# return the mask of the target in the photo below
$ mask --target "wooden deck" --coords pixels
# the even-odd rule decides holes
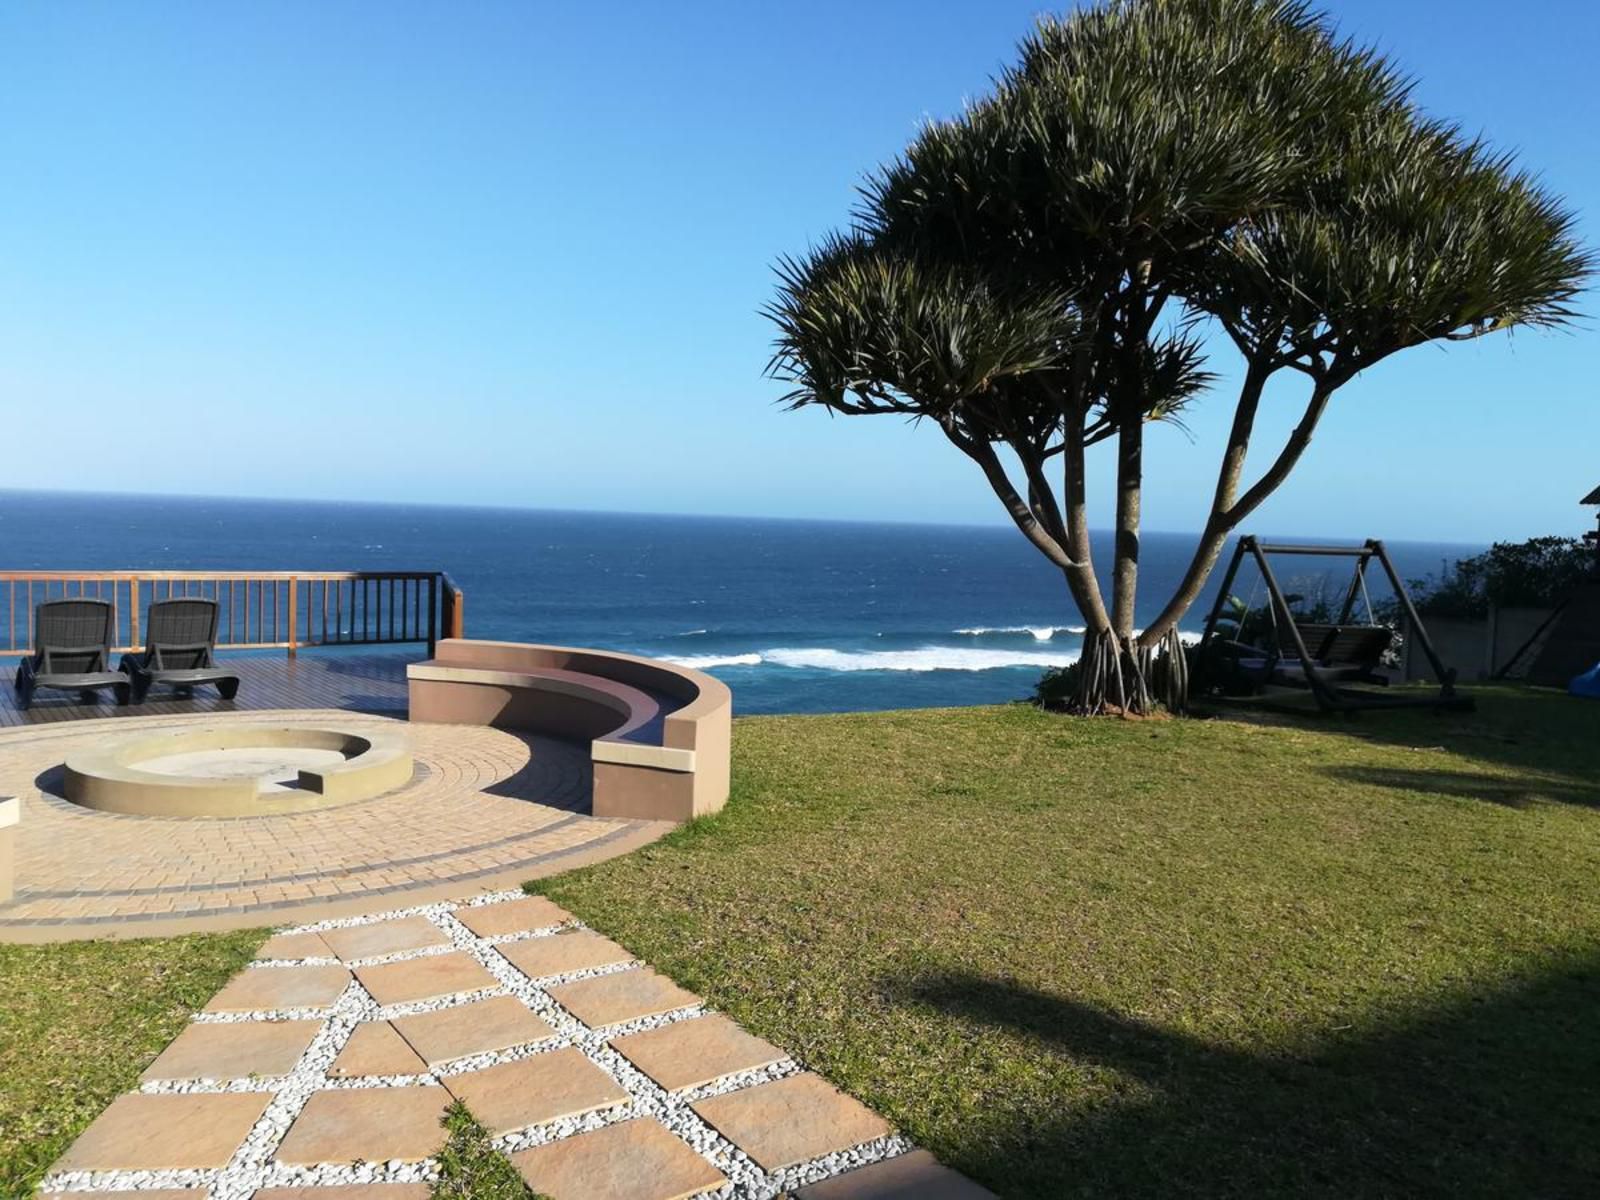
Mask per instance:
[[[224,654],[218,657],[244,677],[234,701],[222,701],[213,688],[198,689],[192,697],[180,697],[168,689],[154,689],[144,704],[117,707],[108,691],[101,693],[102,703],[82,704],[74,693],[42,691],[35,695],[31,709],[20,711],[12,682],[18,658],[0,658],[5,683],[0,686],[0,727],[33,726],[73,720],[183,715],[281,709],[332,709],[404,717],[407,711],[406,664],[426,657],[420,644],[404,652],[356,653],[335,650],[303,651],[292,659],[280,653]]]

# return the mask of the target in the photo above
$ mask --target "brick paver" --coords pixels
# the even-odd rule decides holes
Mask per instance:
[[[776,1170],[822,1155],[839,1151],[889,1134],[888,1124],[854,1099],[838,1091],[818,1076],[807,1073],[704,1100],[693,1106],[698,1113],[766,1169]]]
[[[419,915],[331,930],[320,936],[335,956],[345,961],[388,955],[447,943],[449,939],[436,924]]]
[[[573,930],[551,936],[526,940],[501,947],[501,953],[529,978],[538,979],[587,969],[630,961],[633,955],[611,940],[589,930]]]
[[[285,921],[296,909],[320,916],[382,911],[405,904],[408,891],[431,900],[460,897],[624,851],[669,829],[665,823],[601,819],[586,815],[593,774],[586,745],[484,727],[433,725],[337,710],[307,709],[54,722],[29,728],[0,728],[0,794],[23,798],[16,838],[16,897],[0,916],[0,939],[247,926]],[[60,797],[59,766],[76,748],[135,730],[262,721],[268,715],[274,723],[404,731],[420,769],[410,785],[370,801],[312,812],[220,820],[145,818],[82,809]],[[266,951],[280,957],[322,957],[313,938],[279,944]],[[509,933],[541,905],[482,919],[504,921]]]
[[[351,975],[345,967],[333,965],[307,965],[264,968],[241,972],[226,984],[205,1007],[208,1012],[244,1012],[328,1007],[338,998],[350,981]]]
[[[517,899],[460,910],[456,916],[471,931],[481,937],[496,937],[556,926],[572,919],[571,915],[544,897],[530,896]]]
[[[358,1025],[327,1071],[334,1079],[373,1076],[398,1076],[424,1073],[428,1066],[388,1021],[371,1021]]]
[[[356,976],[379,1003],[384,1005],[427,1000],[480,990],[494,985],[495,980],[476,959],[461,952],[450,952],[377,965],[356,968]]]
[[[652,1119],[640,1119],[614,1125],[513,1155],[512,1159],[533,1191],[556,1200],[598,1200],[603,1197],[631,1200],[680,1200],[724,1183],[723,1174]]]
[[[798,1200],[994,1200],[994,1194],[965,1177],[939,1163],[933,1155],[924,1150],[915,1150],[902,1155],[845,1173],[802,1189],[797,1194]]]
[[[749,1034],[732,1021],[714,1013],[611,1040],[612,1046],[668,1091],[678,1091],[706,1084],[730,1075],[770,1065],[784,1059],[784,1053],[762,1039]]]
[[[469,1056],[504,1050],[550,1038],[555,1032],[549,1024],[513,997],[501,996],[414,1015],[395,1017],[393,1026],[417,1054],[432,1068]]]
[[[361,1088],[314,1092],[281,1144],[276,1157],[280,1162],[297,1165],[331,1163],[414,1161],[427,1158],[442,1146],[445,1134],[440,1122],[450,1097],[444,1088],[435,1085],[384,1088]]]
[[[333,957],[333,952],[321,935],[314,932],[293,934],[280,934],[270,937],[258,951],[256,957],[263,960],[295,960]]]
[[[55,1165],[56,1171],[145,1170],[209,1168],[225,1166],[270,1102],[271,1094],[157,1095],[135,1093],[119,1097],[92,1123]]]
[[[647,968],[609,974],[556,986],[550,989],[551,996],[590,1027],[608,1026],[644,1017],[658,1015],[697,1004],[701,998]]]
[[[468,1106],[476,1118],[493,1132],[499,1133],[615,1106],[630,1100],[629,1094],[577,1048],[568,1047],[471,1072],[448,1076],[445,1082],[451,1094]]]
[[[250,1077],[280,1076],[291,1072],[323,1024],[314,1020],[190,1024],[142,1074],[141,1080],[228,1080]]]
[[[151,1066],[137,1091],[116,1100],[69,1148],[45,1179],[43,1194],[87,1198],[129,1188],[160,1200],[158,1188],[184,1182],[186,1195],[261,1200],[420,1200],[437,1171],[446,1107],[459,1099],[538,1192],[558,1200],[682,1200],[711,1189],[727,1199],[798,1194],[823,1200],[925,1196],[930,1200],[981,1200],[989,1194],[907,1144],[880,1118],[722,1015],[704,1012],[700,999],[642,964],[602,962],[558,983],[533,981],[501,953],[513,948],[529,961],[562,962],[572,947],[614,946],[575,922],[577,933],[554,933],[548,917],[569,915],[509,895],[483,904],[443,904],[286,931],[272,938],[273,953],[297,960],[333,948],[359,961],[373,948],[392,958],[353,967],[264,959],[239,972]],[[320,1009],[315,1019],[284,1020],[271,1014],[284,1007]]]

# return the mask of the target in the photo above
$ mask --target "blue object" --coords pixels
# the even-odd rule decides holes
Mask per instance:
[[[1569,693],[1576,696],[1600,699],[1600,664],[1597,664],[1594,668],[1575,677],[1569,684]]]

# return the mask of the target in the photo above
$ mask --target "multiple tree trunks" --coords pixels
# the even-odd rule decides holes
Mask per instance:
[[[1148,646],[1130,636],[1121,637],[1109,630],[1090,630],[1084,634],[1084,647],[1077,667],[1078,685],[1068,710],[1081,715],[1103,715],[1144,716],[1161,710],[1181,714],[1187,707],[1189,668],[1186,648],[1175,630],[1162,637],[1157,644]]]

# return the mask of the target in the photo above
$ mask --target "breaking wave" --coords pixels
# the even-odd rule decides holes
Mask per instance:
[[[758,666],[764,661],[762,655],[754,653],[720,655],[716,654],[681,656],[667,656],[664,660],[684,667],[703,670],[716,667],[739,666]]]
[[[770,665],[787,668],[851,672],[858,671],[897,671],[920,672],[947,670],[972,672],[1015,667],[1043,668],[1066,665],[1078,659],[1077,651],[1032,651],[930,646],[917,649],[878,651],[849,651],[826,648],[774,648],[755,653],[674,657],[669,660],[683,666],[701,669],[717,667]]]
[[[1028,633],[1039,641],[1050,641],[1059,634],[1081,635],[1086,631],[1084,626],[1006,626],[1002,627],[972,627],[953,630],[956,635],[975,637]]]

